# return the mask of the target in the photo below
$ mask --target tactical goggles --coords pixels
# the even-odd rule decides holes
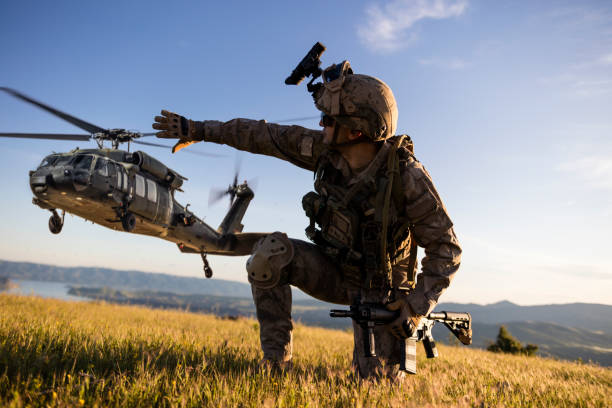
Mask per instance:
[[[335,120],[334,118],[324,113],[321,113],[321,117],[320,122],[324,127],[330,127],[334,126],[336,121]]]
[[[323,82],[330,82],[337,79],[343,75],[349,74],[353,74],[353,72],[349,62],[345,60],[339,64],[335,64],[331,66],[324,70],[322,74]]]

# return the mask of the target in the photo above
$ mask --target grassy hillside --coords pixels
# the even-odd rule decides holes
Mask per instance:
[[[606,366],[612,367],[612,334],[595,332],[584,329],[578,329],[545,322],[520,321],[503,323],[517,339],[524,343],[531,343],[539,346],[538,355],[573,360],[591,361]],[[114,303],[138,305],[157,308],[178,309],[214,314],[218,316],[240,316],[255,317],[255,309],[251,298],[203,295],[188,295],[154,291],[128,291],[105,288],[71,287],[69,294]],[[351,327],[351,319],[333,319],[329,317],[329,310],[343,307],[326,303],[312,299],[294,300],[292,311],[294,319],[306,325],[344,330]],[[473,347],[486,348],[489,343],[495,341],[500,324],[484,324],[473,316]],[[434,338],[441,343],[450,341],[453,345],[456,340],[443,325],[439,324],[434,327]],[[466,311],[459,304],[449,308],[443,305],[435,310]],[[480,310],[479,317],[484,314]]]
[[[404,384],[359,382],[350,373],[352,335],[346,332],[297,326],[295,333],[295,367],[285,375],[271,375],[256,369],[259,355],[257,322],[247,319],[225,320],[206,315],[95,303],[73,303],[35,298],[0,295],[0,406],[7,406],[149,406],[439,406],[451,404],[461,406],[609,406],[612,393],[612,370],[596,366],[544,359],[502,355],[461,347],[439,346],[440,358],[427,361],[419,349],[419,375],[409,377]]]

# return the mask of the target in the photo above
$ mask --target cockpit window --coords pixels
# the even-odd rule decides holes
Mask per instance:
[[[108,170],[108,160],[103,158],[98,158],[96,161],[95,170],[100,174],[103,176],[107,176],[109,175]]]
[[[45,157],[40,164],[38,168],[41,168],[53,165],[56,161],[58,158],[58,156],[56,155],[52,155]]]
[[[93,157],[90,155],[77,155],[72,162],[72,166],[73,165],[75,169],[79,169],[88,170],[90,169]]]
[[[53,164],[55,166],[65,165],[69,163],[69,162],[72,158],[72,156],[59,156],[57,158]]]

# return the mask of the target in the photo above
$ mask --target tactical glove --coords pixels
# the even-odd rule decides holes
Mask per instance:
[[[393,311],[400,311],[399,317],[394,320],[389,324],[391,333],[396,337],[400,339],[403,339],[411,337],[415,334],[422,318],[422,317],[413,312],[413,311],[405,297],[399,299],[386,305],[386,309]]]
[[[195,122],[175,113],[164,110],[160,111],[162,116],[156,116],[155,121],[152,125],[153,129],[162,130],[155,135],[160,138],[175,138],[179,140],[172,149],[173,153],[202,139],[197,139],[197,130]]]

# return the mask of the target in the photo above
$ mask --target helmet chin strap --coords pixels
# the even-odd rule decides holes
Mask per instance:
[[[332,141],[329,145],[330,148],[332,148],[353,145],[368,142],[369,140],[366,136],[362,134],[361,136],[355,139],[346,141],[341,143],[337,143],[337,139],[339,134],[339,131],[340,127],[337,122],[335,123],[334,124],[334,131]]]
[[[338,136],[340,127],[337,122],[334,122],[334,128],[332,140],[330,144],[330,147],[333,147],[338,146],[337,141]]]

